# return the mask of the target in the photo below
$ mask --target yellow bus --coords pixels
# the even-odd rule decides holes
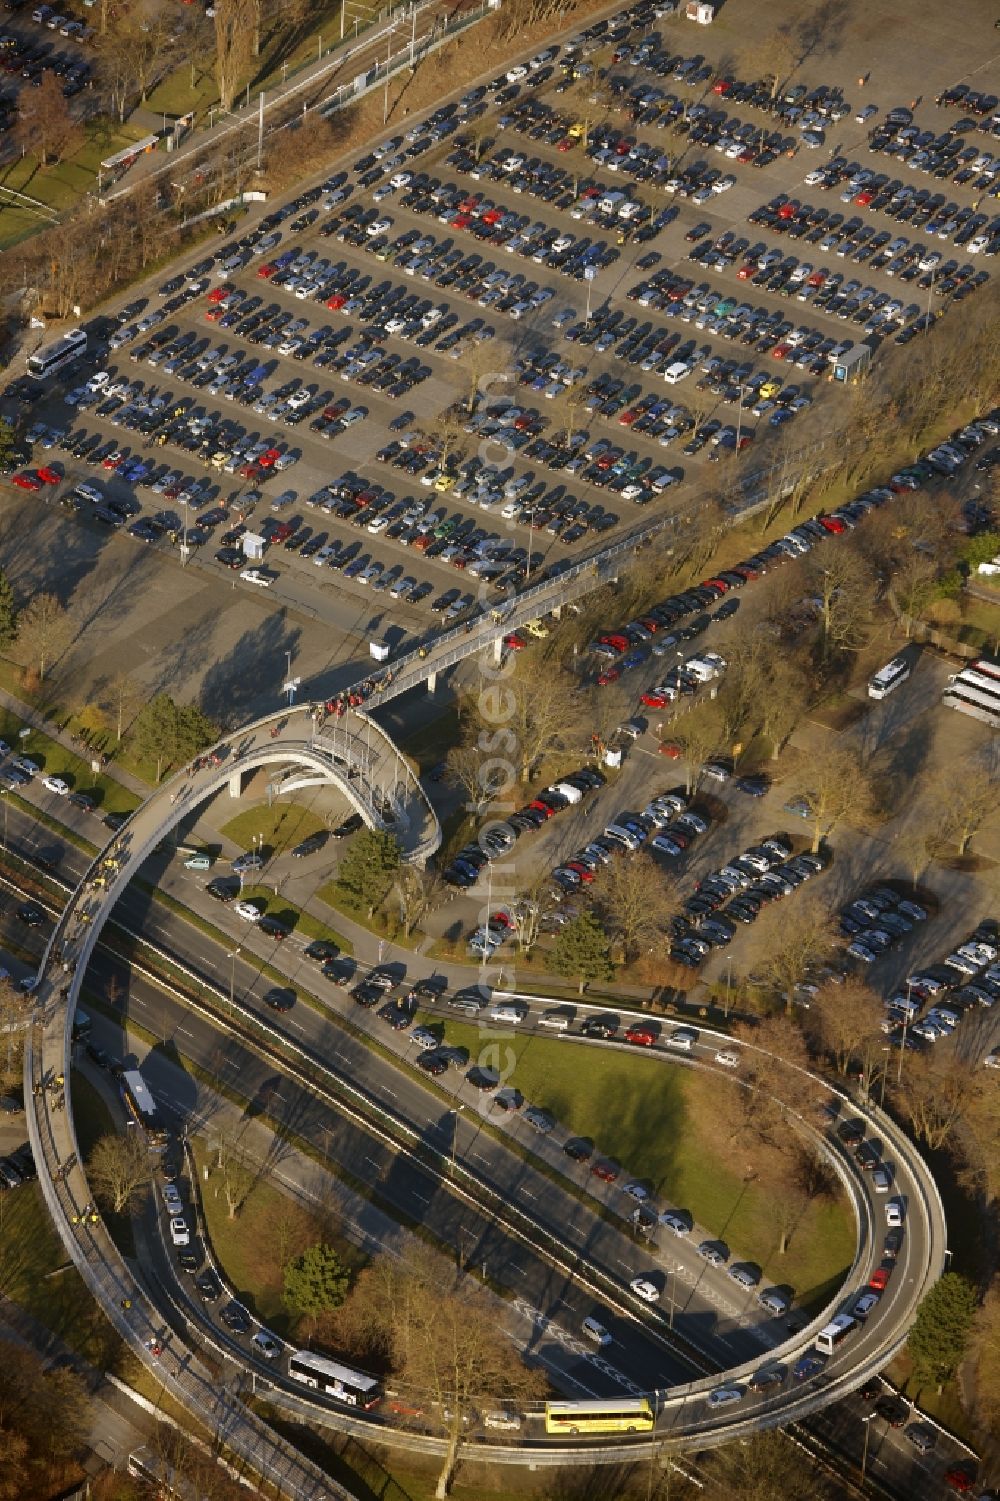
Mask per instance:
[[[605,1434],[634,1431],[643,1432],[652,1430],[655,1420],[652,1405],[646,1397],[616,1399],[551,1402],[546,1404],[545,1413],[546,1431],[550,1434]]]

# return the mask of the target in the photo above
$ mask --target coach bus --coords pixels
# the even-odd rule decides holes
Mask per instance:
[[[831,1355],[856,1326],[854,1318],[845,1314],[837,1316],[816,1335],[814,1342],[814,1348],[824,1354]]]
[[[288,1375],[301,1383],[349,1405],[371,1409],[380,1402],[383,1394],[380,1382],[372,1376],[319,1355],[299,1350],[291,1355],[288,1366]]]
[[[168,1141],[168,1133],[164,1127],[149,1087],[138,1070],[124,1070],[121,1076],[120,1087],[123,1102],[131,1122],[142,1130],[150,1146],[158,1151],[164,1149]]]
[[[546,1432],[552,1434],[603,1434],[651,1431],[655,1421],[652,1405],[647,1397],[630,1398],[624,1397],[592,1400],[547,1402],[545,1408]]]
[[[46,379],[71,363],[86,351],[88,341],[86,333],[77,327],[68,331],[60,338],[29,356],[26,363],[28,374],[36,379]]]
[[[912,663],[904,658],[898,656],[884,666],[868,681],[868,697],[879,700],[883,699],[909,678],[912,672]]]

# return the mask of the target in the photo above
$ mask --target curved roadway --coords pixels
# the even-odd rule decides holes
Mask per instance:
[[[386,806],[371,794],[385,791],[387,779],[345,774],[345,737],[359,733],[341,721],[318,727],[305,706],[254,723],[218,746],[150,796],[96,858],[67,903],[46,950],[35,993],[36,1008],[25,1049],[25,1095],[30,1138],[47,1206],[72,1258],[116,1327],[202,1425],[206,1423],[257,1470],[282,1471],[289,1494],[299,1497],[347,1494],[275,1435],[216,1380],[194,1352],[174,1349],[158,1310],[134,1281],[99,1219],[85,1212],[92,1199],[79,1157],[71,1109],[55,1109],[57,1095],[44,1082],[70,1071],[72,1017],[87,965],[103,925],[128,882],[167,832],[199,803],[219,792],[233,777],[277,761],[338,783],[370,823],[385,823]],[[945,1266],[945,1221],[936,1186],[919,1153],[885,1115],[863,1109],[871,1129],[891,1147],[896,1169],[895,1191],[907,1204],[905,1241],[887,1292],[867,1322],[818,1375],[801,1385],[748,1399],[735,1411],[713,1413],[702,1400],[719,1383],[745,1380],[763,1364],[794,1358],[808,1347],[816,1330],[844,1300],[844,1289],[811,1329],[743,1366],[655,1394],[660,1414],[653,1446],[721,1443],[754,1428],[787,1423],[847,1394],[882,1367],[904,1340],[919,1301]],[[869,1180],[843,1159],[838,1168],[853,1197],[860,1232],[851,1285],[856,1292],[880,1257],[882,1203],[868,1194]],[[393,818],[408,834],[409,848],[419,856],[433,840],[437,822],[422,790],[406,767],[393,766]],[[564,1463],[578,1457],[581,1445],[533,1437],[526,1442],[491,1444],[490,1457],[511,1462]],[[620,1460],[624,1451],[650,1450],[649,1439],[587,1445],[588,1461]],[[443,1441],[379,1426],[378,1441],[434,1448]],[[379,757],[402,762],[380,730]],[[357,1432],[360,1419],[337,1414],[336,1426]],[[147,1347],[158,1336],[165,1343],[158,1358]],[[360,737],[370,747],[374,742],[365,727]]]

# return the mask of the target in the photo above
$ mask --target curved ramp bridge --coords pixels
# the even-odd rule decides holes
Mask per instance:
[[[273,768],[268,795],[288,795],[302,788],[326,784],[336,786],[368,826],[393,832],[407,861],[422,866],[441,844],[441,830],[436,814],[409,763],[386,732],[367,714],[355,708],[339,718],[324,715],[318,708],[305,706],[258,722],[231,739],[229,756],[223,757],[219,770],[228,773],[229,790],[234,797],[241,795],[246,774],[262,767]],[[190,793],[182,786],[185,812],[190,808]]]

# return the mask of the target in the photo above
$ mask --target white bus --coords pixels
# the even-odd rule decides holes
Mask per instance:
[[[46,379],[73,361],[86,351],[88,341],[86,333],[80,328],[69,330],[61,337],[49,345],[43,347],[28,357],[26,364],[29,375],[38,379]]]
[[[837,1316],[819,1332],[814,1341],[814,1346],[817,1351],[831,1356],[835,1350],[857,1325],[854,1318],[846,1314],[842,1314]]]
[[[121,1075],[119,1083],[122,1100],[131,1121],[142,1129],[149,1145],[156,1150],[163,1150],[168,1143],[168,1134],[163,1125],[153,1097],[139,1070],[125,1070]]]
[[[299,1350],[294,1352],[289,1359],[288,1373],[293,1379],[349,1405],[369,1409],[377,1405],[383,1395],[381,1386],[377,1378],[313,1353]]]
[[[881,700],[908,679],[912,672],[912,662],[898,656],[886,664],[868,682],[868,694],[872,699]]]
[[[1000,696],[992,696],[973,686],[957,684],[946,690],[942,698],[942,705],[983,721],[995,729],[1000,729]]]

